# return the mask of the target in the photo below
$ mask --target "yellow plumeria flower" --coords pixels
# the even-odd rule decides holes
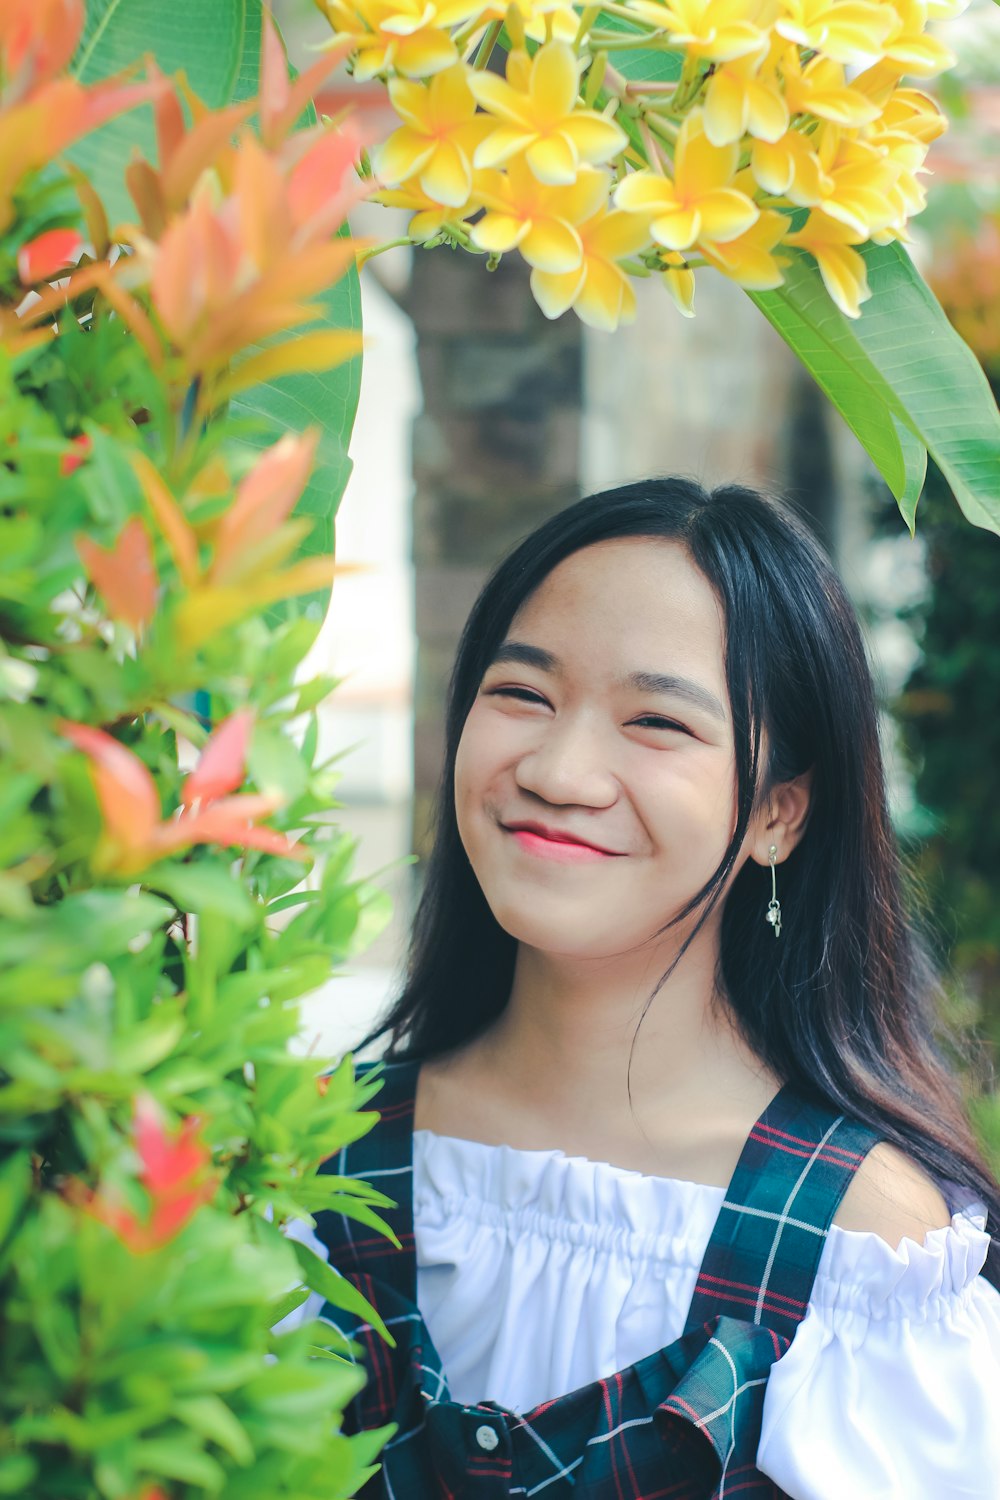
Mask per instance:
[[[683,316],[690,318],[694,316],[695,276],[682,255],[672,251],[663,258],[671,263],[662,273],[663,284]]]
[[[502,254],[516,247],[528,263],[541,270],[558,274],[579,269],[583,259],[583,246],[577,227],[590,219],[607,200],[610,187],[610,175],[595,168],[582,167],[575,183],[564,185],[541,184],[522,158],[512,160],[506,172],[484,171],[477,176],[477,188],[488,212],[472,227],[471,240],[482,250]]]
[[[863,94],[882,110],[896,91],[904,70],[898,64],[882,59],[853,78],[850,86],[857,93]]]
[[[770,0],[626,0],[628,8],[637,18],[665,33],[674,47],[683,47],[688,57],[714,62],[730,61],[734,58],[766,52],[768,30],[778,6]]]
[[[446,229],[458,226],[482,208],[482,202],[474,190],[466,203],[457,208],[439,203],[427,195],[414,181],[398,189],[384,189],[372,195],[372,199],[387,206],[412,210],[413,216],[409,222],[407,232],[410,238],[418,242],[430,240]]]
[[[925,0],[893,0],[886,7],[893,19],[894,24],[881,50],[887,60],[894,62],[906,73],[924,77],[931,76],[954,65],[956,59],[954,53],[936,38],[925,33],[928,16],[928,5]]]
[[[576,270],[559,273],[533,269],[530,280],[531,289],[537,303],[547,317],[556,318],[572,306],[583,322],[592,327],[611,332],[621,323],[633,321],[636,314],[636,297],[626,273],[619,264],[622,259],[635,254],[649,243],[645,227],[635,216],[602,207],[595,216],[578,227],[582,248],[582,263]]]
[[[899,207],[893,191],[899,175],[899,166],[890,156],[860,140],[843,136],[826,169],[831,185],[818,204],[824,215],[843,224],[863,240],[900,223]]]
[[[751,290],[769,290],[781,285],[783,280],[782,271],[774,251],[784,239],[790,227],[788,216],[770,209],[761,211],[759,218],[747,231],[727,243],[702,243],[698,248],[708,262],[742,287]]]
[[[814,146],[823,139],[821,131],[807,137],[794,127],[776,142],[754,141],[750,164],[755,182],[766,192],[786,198],[795,205],[805,207],[816,206],[833,185]]]
[[[868,130],[867,137],[874,145],[900,135],[905,136],[927,147],[948,129],[948,121],[932,98],[918,89],[901,88],[895,90],[887,101],[880,117]]]
[[[888,102],[879,121],[867,129],[866,138],[870,144],[885,154],[896,166],[898,175],[891,194],[897,203],[901,222],[918,213],[926,206],[926,191],[917,180],[917,174],[926,171],[924,164],[930,144],[947,129],[947,121],[932,98],[918,90],[898,89]]]
[[[819,53],[831,60],[844,64],[882,54],[883,45],[896,20],[890,2],[883,0],[878,4],[865,0],[781,0],[784,14],[774,27],[778,34],[802,48]]]
[[[802,229],[786,237],[785,243],[806,250],[815,258],[826,288],[834,302],[845,315],[853,319],[860,316],[860,306],[870,295],[865,261],[854,247],[868,237],[819,211],[812,211]]]
[[[762,65],[758,55],[745,56],[717,65],[708,83],[704,104],[705,134],[714,145],[720,146],[739,141],[746,135],[772,142],[779,140],[788,128],[789,115],[777,72],[777,61],[782,49],[773,47],[770,57]]]
[[[540,43],[550,40],[573,43],[576,38],[580,23],[580,14],[574,9],[573,0],[511,0],[526,35],[531,39]],[[483,20],[505,20],[510,7],[500,0],[497,4],[487,7],[483,12]]]
[[[458,53],[448,30],[478,14],[482,8],[481,0],[315,0],[337,34],[351,37],[358,51],[353,76],[357,81],[365,81],[391,70],[410,78],[428,77],[448,67],[458,60]]]
[[[433,76],[427,84],[401,79],[390,80],[389,89],[391,103],[404,122],[371,156],[376,177],[387,186],[395,186],[418,175],[421,189],[434,201],[457,209],[467,202],[472,189],[472,155],[491,127],[491,121],[476,115],[476,102],[466,80],[468,68],[460,63]]]
[[[790,46],[784,54],[781,65],[787,103],[792,115],[803,113],[847,127],[857,128],[876,119],[881,111],[880,106],[865,94],[847,83],[844,67],[841,63],[821,56],[814,57],[803,70],[797,47]]]
[[[704,131],[702,110],[692,111],[685,119],[676,142],[673,180],[647,168],[628,175],[618,186],[615,197],[617,207],[645,216],[654,241],[671,250],[686,250],[698,240],[728,241],[745,232],[756,220],[759,210],[750,197],[730,185],[739,165],[739,148],[735,143],[721,147],[713,146]]]
[[[523,154],[535,178],[546,184],[573,184],[582,163],[595,164],[606,162],[623,149],[628,139],[622,128],[595,111],[578,108],[579,62],[570,45],[555,40],[539,48],[533,59],[518,50],[508,56],[507,82],[484,70],[471,74],[470,85],[480,105],[500,122],[476,150],[474,161],[477,168],[494,168]]]
[[[902,225],[926,206],[926,192],[916,175],[927,170],[924,165],[930,144],[947,129],[947,121],[931,98],[918,90],[898,89],[887,103],[880,119],[863,133],[865,141],[881,153],[895,166],[897,175],[890,194],[896,206],[896,233],[902,235]]]

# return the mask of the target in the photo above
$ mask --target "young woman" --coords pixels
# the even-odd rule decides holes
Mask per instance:
[[[796,1500],[995,1500],[1000,1494],[1000,1316],[997,1184],[982,1161],[932,1034],[935,981],[903,910],[898,862],[888,822],[871,681],[854,613],[820,548],[785,510],[746,489],[660,479],[592,496],[545,523],[502,563],[483,590],[462,637],[451,688],[440,812],[402,994],[374,1036],[390,1035],[376,1129],[327,1166],[363,1177],[391,1197],[398,1248],[355,1221],[321,1214],[316,1231],[332,1262],[372,1301],[396,1341],[328,1306],[322,1314],[356,1339],[370,1376],[350,1415],[353,1427],[397,1425],[363,1494],[394,1500],[576,1495],[608,1500],[792,1497]]]

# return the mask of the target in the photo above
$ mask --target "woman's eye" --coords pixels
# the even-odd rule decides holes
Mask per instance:
[[[519,687],[499,687],[488,691],[488,696],[503,696],[510,697],[533,703],[541,703],[545,701],[541,696]]]
[[[653,729],[674,730],[682,733],[689,734],[689,730],[682,724],[657,715],[647,715],[631,722],[642,727],[648,727]]]

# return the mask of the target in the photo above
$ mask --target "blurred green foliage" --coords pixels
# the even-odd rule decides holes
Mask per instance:
[[[191,232],[191,201],[178,189],[141,256],[119,249],[100,207],[100,189],[50,158],[38,123],[68,99],[86,128],[89,96],[64,73],[83,6],[25,0],[0,16],[0,126],[26,146],[0,234],[0,1496],[48,1500],[347,1500],[366,1480],[387,1431],[344,1436],[341,1414],[364,1380],[342,1336],[320,1319],[279,1326],[313,1291],[382,1325],[352,1285],[282,1227],[330,1210],[381,1229],[382,1194],[319,1167],[378,1118],[366,1105],[379,1085],[301,1051],[298,998],[319,988],[385,919],[385,894],[352,873],[353,842],[333,825],[335,763],[318,757],[317,708],[336,684],[325,675],[301,681],[301,666],[321,627],[300,602],[334,568],[325,545],[348,466],[343,451],[353,415],[350,383],[327,412],[315,368],[309,378],[324,432],[296,433],[301,408],[285,393],[279,421],[266,401],[210,402],[198,365],[193,376],[149,289],[149,263],[163,271],[169,232]],[[234,220],[248,239],[235,246],[242,281],[205,277],[204,244],[194,241],[177,284],[224,299],[262,279],[250,241],[253,223],[233,213],[234,156],[248,148],[205,115],[215,131],[198,201],[219,245]],[[323,524],[291,514],[323,438],[341,482],[325,484]],[[280,187],[307,148],[282,141],[273,121],[268,168]],[[352,260],[332,213],[314,250],[341,275]],[[250,3],[213,0],[212,20],[242,39]],[[162,92],[158,97],[176,141],[189,123]],[[271,93],[280,97],[287,82],[272,49]],[[109,4],[107,35],[136,10]],[[357,311],[348,297],[338,337],[350,337]],[[69,248],[44,257],[53,230]],[[287,278],[281,290],[288,319],[296,312]],[[156,42],[149,5],[141,45]]]
[[[968,1037],[966,1064],[971,1089],[980,1099],[974,1110],[995,1160],[1000,1161],[1000,1097],[993,1093],[1000,1056],[1000,819],[996,795],[1000,761],[1000,537],[968,525],[956,513],[941,475],[932,469],[920,507],[919,532],[927,549],[928,590],[924,601],[906,613],[917,628],[922,654],[895,706],[920,805],[931,818],[934,830],[923,840],[915,861],[934,930],[938,935],[947,969],[953,1021]]]

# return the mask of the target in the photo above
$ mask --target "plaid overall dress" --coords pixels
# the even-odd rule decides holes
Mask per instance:
[[[771,1365],[785,1353],[806,1308],[829,1225],[856,1169],[879,1137],[785,1087],[765,1110],[745,1143],[708,1245],[682,1337],[626,1368],[519,1414],[488,1400],[467,1406],[452,1399],[443,1367],[417,1307],[412,1200],[412,1133],[418,1062],[384,1063],[385,1084],[372,1103],[382,1117],[368,1135],[328,1160],[321,1170],[361,1177],[397,1201],[396,1209],[383,1211],[402,1247],[338,1213],[317,1214],[317,1235],[329,1248],[331,1266],[348,1278],[377,1309],[397,1343],[394,1349],[363,1319],[327,1304],[320,1314],[356,1343],[368,1372],[368,1384],[345,1413],[345,1433],[395,1423],[398,1429],[379,1455],[382,1468],[359,1492],[365,1500],[493,1500],[538,1495],[553,1500],[781,1500],[783,1492],[755,1468],[765,1389]]]

